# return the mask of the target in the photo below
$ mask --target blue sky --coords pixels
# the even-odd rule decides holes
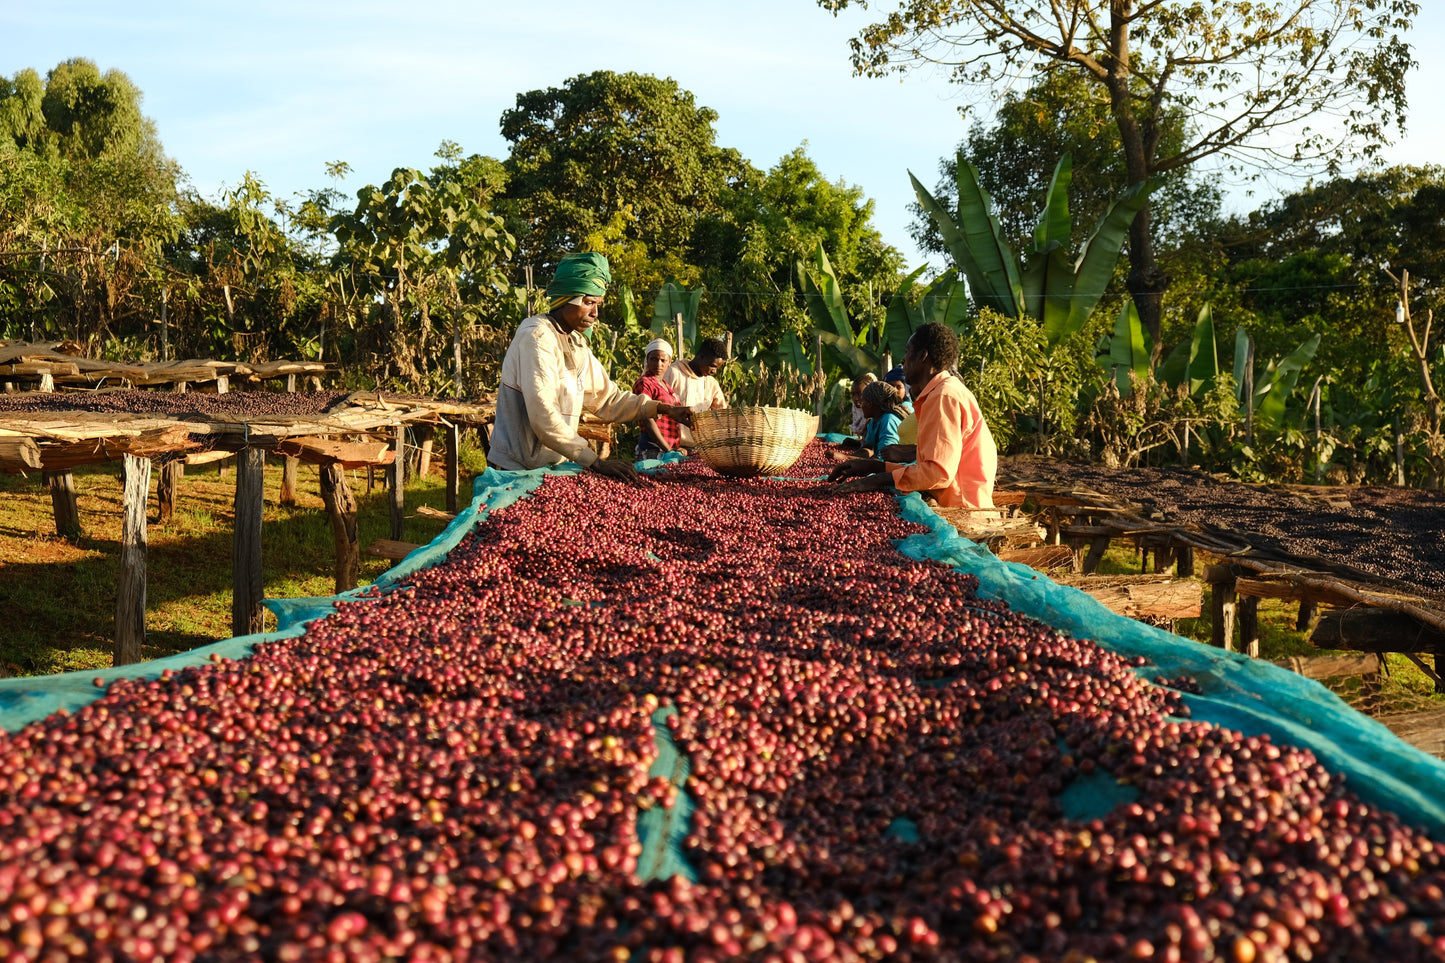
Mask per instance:
[[[869,18],[852,12],[836,20],[809,0],[700,0],[679,5],[646,0],[515,2],[444,0],[412,3],[253,0],[249,3],[97,2],[93,0],[0,0],[0,73],[8,77],[29,66],[43,73],[65,58],[82,56],[127,73],[144,93],[143,109],[156,123],[162,142],[202,193],[214,197],[250,169],[280,197],[328,185],[325,162],[344,159],[354,172],[340,185],[348,194],[402,166],[428,168],[441,141],[454,140],[466,151],[505,157],[498,121],[519,92],[558,85],[577,74],[603,69],[668,75],[718,113],[718,139],[763,169],[802,144],[826,176],[860,186],[876,203],[875,222],[914,265],[923,259],[908,237],[909,169],[931,186],[940,157],[951,154],[967,128],[958,111],[965,93],[936,75],[876,80],[852,77],[847,42]],[[1427,2],[1417,20],[1418,70],[1411,78],[1409,135],[1388,154],[1393,163],[1428,163],[1445,161],[1445,115],[1437,92],[1445,88],[1445,70],[1431,54],[1445,38],[1445,4]],[[1231,191],[1231,206],[1243,210],[1291,184],[1260,184],[1250,199],[1241,187]]]

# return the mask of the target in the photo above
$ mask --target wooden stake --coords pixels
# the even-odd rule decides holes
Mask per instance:
[[[815,334],[815,370],[820,376],[823,371],[823,362],[821,334]],[[825,386],[820,378],[815,407],[815,414],[821,417],[825,393]]]
[[[297,482],[297,473],[300,460],[298,456],[288,456],[284,458],[278,503],[283,506],[295,506],[297,502],[296,494]]]
[[[117,601],[113,664],[118,666],[140,662],[145,635],[147,541],[146,520],[151,463],[149,459],[127,453],[123,455],[122,472],[123,486],[122,513],[121,565]]]
[[[420,440],[416,476],[424,480],[430,472],[430,464],[433,452],[435,428],[430,425],[419,425],[415,430]]]
[[[454,515],[458,513],[459,479],[459,451],[460,429],[456,424],[449,424],[446,429],[446,511]]]
[[[393,450],[397,455],[387,472],[387,476],[390,500],[391,539],[398,541],[404,540],[404,501],[405,455],[404,441],[406,428],[399,423],[394,429]]]
[[[687,358],[683,337],[684,331],[684,321],[682,313],[679,312],[674,315],[674,320],[677,340],[676,357],[680,359]]]
[[[264,450],[256,448],[246,448],[237,455],[236,485],[234,507],[232,632],[236,637],[261,632],[264,622],[261,602],[264,596],[261,533],[264,504]]]
[[[1259,598],[1252,595],[1238,599],[1238,611],[1240,643],[1241,650],[1246,652],[1251,658],[1258,658],[1259,651],[1258,604]]]
[[[162,303],[160,323],[161,327],[161,355],[163,361],[170,361],[170,354],[168,320],[168,288],[163,288],[162,295]]]
[[[359,568],[359,549],[357,519],[357,502],[347,483],[344,469],[336,462],[320,467],[320,492],[333,528],[336,555],[335,568],[335,587],[338,594],[356,587]]]
[[[1237,606],[1235,585],[1237,578],[1231,565],[1214,565],[1207,568],[1204,579],[1210,583],[1212,594],[1212,644],[1229,651],[1233,651],[1233,635],[1235,614]]]
[[[185,466],[183,458],[174,458],[161,463],[157,486],[158,506],[158,522],[166,525],[172,520],[177,496]]]
[[[78,539],[84,535],[80,521],[72,471],[44,472],[51,496],[57,534],[67,539]]]

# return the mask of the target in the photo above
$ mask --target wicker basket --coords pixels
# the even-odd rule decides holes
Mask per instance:
[[[735,407],[694,413],[692,428],[698,450],[706,462],[717,472],[734,477],[748,477],[781,474],[793,466],[808,443],[816,437],[818,425],[817,416],[796,409],[769,407]]]

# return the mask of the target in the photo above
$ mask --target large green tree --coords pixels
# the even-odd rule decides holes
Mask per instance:
[[[766,173],[752,171],[723,195],[720,212],[700,219],[689,247],[690,258],[701,267],[711,302],[725,326],[737,330],[777,321],[782,305],[792,300],[793,264],[809,258],[821,243],[856,314],[866,318],[874,307],[880,314],[887,295],[896,287],[903,260],[899,252],[885,242],[872,219],[874,204],[858,186],[828,179],[801,146],[784,157]],[[804,322],[801,311],[795,320]]]
[[[1405,75],[1414,62],[1405,35],[1419,6],[1410,0],[1192,0],[1050,0],[902,0],[885,19],[867,26],[851,42],[855,71],[872,76],[943,65],[958,83],[997,91],[1030,82],[1039,71],[1073,70],[1107,100],[1130,182],[1145,181],[1214,157],[1265,168],[1308,167],[1331,171],[1377,153],[1395,130],[1403,130],[1406,104]],[[1156,228],[1147,207],[1131,224],[1129,288],[1145,326],[1159,345],[1163,298],[1171,280],[1154,253]],[[1164,141],[1169,119],[1181,111],[1194,121],[1188,136],[1171,151]],[[868,0],[817,0],[835,14],[849,6],[868,7]]]
[[[746,170],[739,152],[715,145],[716,111],[696,104],[693,95],[673,81],[642,74],[601,71],[570,78],[561,86],[518,94],[516,106],[501,117],[501,133],[512,146],[505,163],[507,179],[503,209],[518,240],[518,262],[535,267],[543,279],[562,255],[592,243],[621,248],[639,244],[644,258],[663,259],[667,253],[683,251],[699,218],[717,212],[724,189]]]
[[[22,330],[35,329],[36,336],[62,336],[86,340],[142,335],[150,319],[147,301],[157,290],[162,246],[176,238],[181,223],[176,211],[178,166],[164,154],[152,122],[140,113],[141,93],[120,70],[102,71],[91,61],[79,57],[58,64],[43,79],[30,68],[0,82],[0,152],[8,156],[0,171],[0,193],[9,197],[0,231],[8,256],[0,261],[0,280],[25,316],[17,319]]]

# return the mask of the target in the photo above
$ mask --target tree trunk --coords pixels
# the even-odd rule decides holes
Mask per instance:
[[[184,475],[184,457],[175,457],[163,462],[160,466],[157,488],[158,506],[158,523],[167,524],[172,520],[180,482]]]
[[[395,458],[387,473],[390,509],[391,539],[399,541],[404,539],[404,487],[406,456],[404,442],[406,431],[405,425],[397,424],[394,430],[393,447]]]

